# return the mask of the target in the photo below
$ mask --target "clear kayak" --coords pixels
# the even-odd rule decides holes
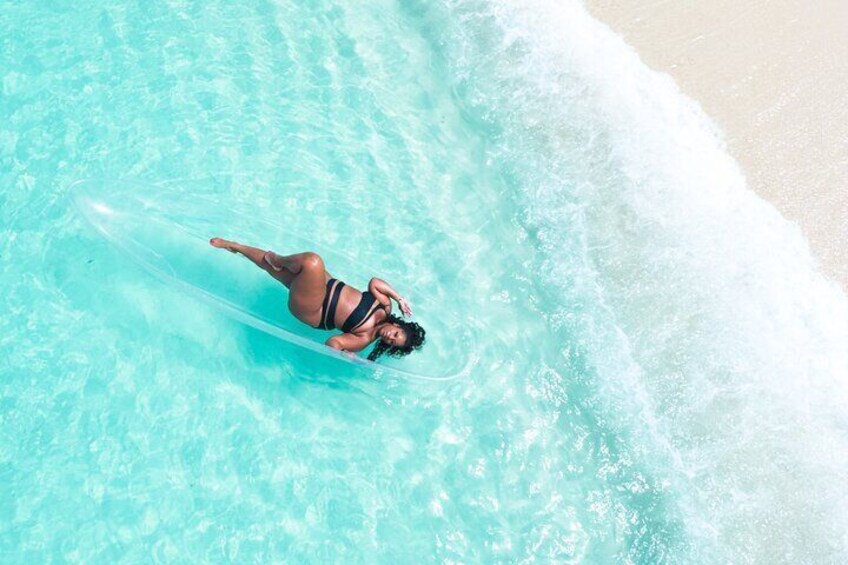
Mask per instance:
[[[296,319],[287,309],[287,289],[277,281],[239,256],[211,247],[208,242],[211,237],[225,234],[250,244],[287,254],[310,250],[320,254],[334,276],[362,290],[373,275],[392,281],[391,274],[370,269],[344,254],[325,248],[313,241],[289,232],[282,226],[221,204],[208,196],[174,185],[153,185],[137,181],[97,179],[77,181],[69,188],[74,204],[91,225],[125,256],[162,281],[205,303],[217,308],[235,320],[317,355],[331,358],[385,375],[428,380],[450,380],[467,374],[476,362],[471,331],[415,289],[399,288],[414,306],[416,321],[427,329],[427,342],[423,348],[404,358],[382,358],[375,362],[366,360],[368,350],[356,355],[341,353],[323,344],[332,333],[314,329]]]

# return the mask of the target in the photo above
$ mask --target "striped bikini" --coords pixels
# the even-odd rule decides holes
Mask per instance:
[[[330,278],[327,282],[321,313],[321,320],[316,328],[326,330],[335,329],[335,315],[340,295],[345,283],[337,279]],[[370,291],[364,291],[361,300],[343,323],[341,330],[346,333],[352,332],[363,324],[382,306]],[[373,307],[376,302],[378,307]]]

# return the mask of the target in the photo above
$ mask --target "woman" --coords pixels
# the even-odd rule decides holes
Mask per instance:
[[[372,278],[367,292],[362,292],[334,278],[326,271],[322,258],[315,253],[307,252],[285,256],[220,238],[212,238],[209,243],[214,247],[242,254],[283,284],[289,289],[289,309],[298,320],[315,328],[329,330],[340,328],[343,333],[329,338],[325,344],[340,351],[359,352],[375,341],[379,341],[367,358],[372,361],[384,354],[400,357],[420,348],[424,344],[425,332],[417,323],[406,321],[391,314],[391,299],[397,302],[404,316],[412,316],[410,305],[387,282],[377,278]]]

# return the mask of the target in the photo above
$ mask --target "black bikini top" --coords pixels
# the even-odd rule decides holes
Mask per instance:
[[[374,295],[367,290],[361,293],[361,300],[343,323],[341,330],[347,334],[364,324],[381,306]],[[346,286],[344,282],[332,278],[327,281],[326,291],[322,308],[321,321],[317,328],[328,330],[335,329],[335,314],[342,288]],[[378,308],[373,308],[374,302],[378,303]]]

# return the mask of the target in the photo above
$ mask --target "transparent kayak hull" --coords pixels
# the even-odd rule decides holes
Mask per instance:
[[[244,242],[286,254],[310,250],[321,254],[333,275],[362,290],[373,275],[391,280],[391,274],[374,271],[349,257],[296,234],[290,233],[282,226],[221,204],[207,195],[179,186],[153,185],[135,181],[98,179],[78,181],[70,189],[74,204],[88,222],[126,257],[160,280],[254,328],[318,355],[334,358],[384,375],[427,380],[450,380],[468,373],[474,363],[472,334],[416,289],[400,289],[414,305],[415,320],[427,329],[427,342],[422,349],[402,359],[384,358],[372,363],[366,359],[368,349],[357,356],[341,353],[323,344],[332,333],[314,329],[298,321],[287,309],[288,290],[277,281],[239,256],[211,247],[208,239],[217,235],[230,234]]]

